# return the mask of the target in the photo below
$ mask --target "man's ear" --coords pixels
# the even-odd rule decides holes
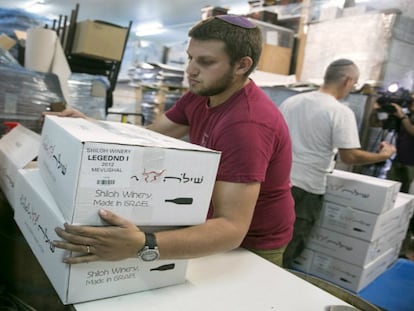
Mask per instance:
[[[351,79],[347,76],[342,80],[341,79],[340,86],[340,87],[345,89],[346,88],[348,87],[349,83],[351,83]]]
[[[244,74],[250,69],[253,64],[253,60],[248,56],[244,56],[246,57],[241,58],[237,67],[236,68],[238,69],[236,69],[239,73]]]

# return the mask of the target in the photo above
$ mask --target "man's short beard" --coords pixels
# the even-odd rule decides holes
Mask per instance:
[[[208,88],[202,89],[198,91],[190,90],[194,93],[201,96],[214,96],[219,94],[223,92],[230,87],[233,81],[233,75],[231,70],[229,70],[220,80],[216,81],[214,85],[213,85]]]

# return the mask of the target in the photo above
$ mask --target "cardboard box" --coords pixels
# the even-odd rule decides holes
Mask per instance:
[[[275,12],[270,11],[266,10],[261,10],[259,11],[254,11],[246,15],[249,17],[260,21],[276,25],[278,24],[278,14]]]
[[[398,257],[399,249],[391,248],[369,264],[363,267],[350,264],[341,260],[306,248],[302,253],[293,263],[293,268],[320,278],[333,283],[346,289],[355,292],[359,292],[385,271]]]
[[[258,70],[284,75],[288,75],[290,71],[290,67],[292,54],[292,50],[291,48],[268,44],[264,44],[262,54],[259,60],[258,66]]]
[[[334,170],[327,178],[327,185],[324,200],[342,205],[351,207],[368,212],[379,214],[391,209],[394,205],[401,186],[401,183],[393,181],[355,173],[339,170]]]
[[[317,222],[317,225],[327,229],[367,241],[374,241],[382,235],[407,225],[407,220],[410,219],[414,208],[414,196],[402,193],[399,193],[393,208],[381,214],[376,214],[370,213],[350,207],[340,205],[331,202],[325,201],[321,212],[320,218]]]
[[[222,15],[226,15],[228,13],[229,9],[227,8],[216,6],[206,6],[201,9],[202,15],[202,19],[205,19],[212,16]]]
[[[19,198],[15,205],[15,220],[33,252],[52,284],[63,304],[69,304],[109,297],[177,284],[184,283],[188,260],[160,260],[152,262],[144,262],[135,258],[112,262],[96,262],[72,265],[64,264],[61,260],[68,255],[68,251],[56,248],[52,245],[52,241],[60,239],[53,230],[58,226],[62,227],[65,220],[54,199],[48,190],[38,170],[19,170],[17,194]]]
[[[108,209],[140,225],[190,225],[203,223],[206,219],[221,153],[194,144],[162,135],[144,128],[124,123],[105,121],[94,121],[78,118],[61,118],[47,115],[44,122],[38,159],[40,172],[68,222],[79,224],[102,225],[97,211],[102,208]]]
[[[89,20],[76,23],[76,30],[72,49],[72,53],[102,59],[113,60],[118,61],[122,60],[123,52],[126,40],[127,40],[127,28],[122,27],[107,23]]]
[[[0,48],[7,50],[10,50],[14,45],[15,47],[16,41],[5,34],[3,33],[1,33],[0,36]]]
[[[374,241],[365,241],[330,230],[315,226],[312,230],[307,243],[307,248],[344,261],[357,266],[364,266],[372,262],[391,248],[399,249],[406,234],[407,225],[394,231],[389,232]]]
[[[40,135],[19,124],[19,125],[15,127],[6,134],[1,137],[0,142],[0,186],[11,206],[13,206],[16,198],[15,191],[16,193],[16,181],[18,169],[29,167],[33,165],[32,161],[37,157],[38,151],[40,144]]]

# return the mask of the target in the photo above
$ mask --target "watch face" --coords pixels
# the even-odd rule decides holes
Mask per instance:
[[[153,261],[157,259],[158,259],[159,255],[158,251],[154,249],[146,249],[148,250],[144,250],[141,254],[141,259],[144,261]]]

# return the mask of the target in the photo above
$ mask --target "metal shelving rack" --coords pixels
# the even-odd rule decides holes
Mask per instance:
[[[72,53],[73,44],[75,36],[79,9],[79,4],[76,4],[76,8],[71,11],[70,19],[65,15],[60,15],[58,20],[53,21],[52,29],[57,32],[60,39],[67,59],[72,72],[106,76],[110,82],[110,86],[107,91],[105,112],[108,113],[108,108],[112,107],[113,101],[113,92],[115,89],[121,65],[130,31],[132,24],[130,20],[128,26],[124,27],[127,31],[127,33],[123,48],[121,60],[117,61],[106,59],[101,59],[85,56],[76,55]]]

